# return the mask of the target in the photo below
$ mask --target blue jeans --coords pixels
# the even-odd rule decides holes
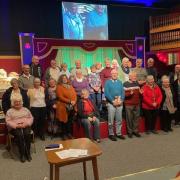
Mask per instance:
[[[115,134],[113,130],[114,120],[115,118],[116,124],[115,122],[116,135],[121,135],[122,119],[122,112],[123,106],[120,106],[116,107],[109,103],[107,104],[108,114],[108,123],[109,135],[113,135]]]
[[[93,129],[94,134],[93,136],[95,140],[100,139],[100,133],[99,124],[99,120],[97,117],[96,120],[93,122],[91,122],[87,119],[82,119],[81,121],[84,128],[86,137],[92,139],[91,130],[91,125],[94,126],[94,131]]]

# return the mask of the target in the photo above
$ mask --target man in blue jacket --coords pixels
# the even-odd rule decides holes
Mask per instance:
[[[107,100],[108,104],[107,103],[108,113],[108,122],[109,134],[109,138],[113,141],[117,141],[117,138],[125,140],[124,139],[126,138],[121,134],[122,120],[122,115],[123,103],[125,96],[125,95],[122,83],[119,79],[118,81],[118,74],[117,70],[113,69],[111,72],[111,79],[106,81],[105,86],[105,96]],[[113,130],[114,118],[116,122],[115,124],[116,134],[116,137],[115,134]]]

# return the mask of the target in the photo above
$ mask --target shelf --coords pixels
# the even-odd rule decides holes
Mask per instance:
[[[150,34],[162,32],[170,31],[180,29],[180,24],[174,24],[176,25],[171,25],[162,27],[154,28],[150,30]]]
[[[151,46],[150,49],[152,51],[164,50],[169,49],[176,49],[180,48],[180,42],[175,43],[173,42],[174,43],[164,44],[162,46],[162,44],[154,46]]]

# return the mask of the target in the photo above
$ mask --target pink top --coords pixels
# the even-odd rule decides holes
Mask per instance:
[[[22,108],[18,110],[13,108],[9,109],[6,114],[5,121],[6,119],[6,123],[8,127],[8,129],[16,129],[18,125],[18,124],[23,123],[24,126],[26,127],[31,126],[33,122],[33,118],[31,113],[27,108],[23,107]]]

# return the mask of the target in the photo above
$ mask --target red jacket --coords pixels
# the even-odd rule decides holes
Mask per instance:
[[[158,109],[160,106],[162,99],[162,94],[160,88],[159,89],[158,85],[155,85],[152,89],[149,85],[145,84],[143,87],[142,102],[142,108],[144,109],[151,110]],[[152,105],[155,101],[157,104],[157,106],[155,107]]]

